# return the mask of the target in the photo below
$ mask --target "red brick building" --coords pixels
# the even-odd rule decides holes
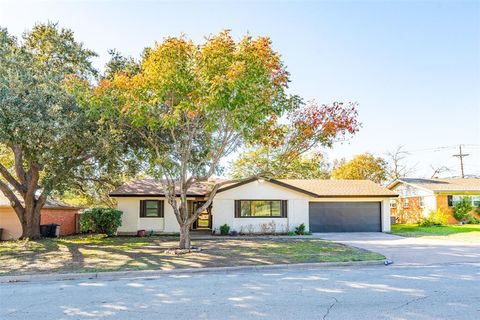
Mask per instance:
[[[480,208],[480,178],[460,178],[442,179],[434,178],[430,179],[412,178],[403,178],[395,181],[388,186],[389,189],[398,193],[399,197],[391,202],[391,215],[395,218],[397,223],[419,223],[423,217],[427,217],[431,211],[439,209],[449,215],[449,223],[453,224],[458,222],[452,215],[452,208],[456,202],[460,200],[464,197],[469,197],[474,208]]]
[[[41,211],[41,224],[50,224],[54,223],[60,225],[60,235],[71,235],[79,232],[78,228],[79,214],[80,208],[75,206],[52,199],[48,199],[44,207]],[[20,222],[9,201],[1,192],[0,195],[0,227],[2,230],[2,240],[11,240],[19,238],[22,233],[22,228]]]

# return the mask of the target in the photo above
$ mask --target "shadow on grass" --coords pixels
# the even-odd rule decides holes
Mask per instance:
[[[383,256],[368,251],[317,239],[278,239],[262,240],[258,239],[248,240],[233,239],[193,240],[192,244],[202,248],[201,252],[190,253],[182,255],[172,255],[165,253],[166,249],[175,247],[179,244],[177,238],[155,236],[142,238],[130,237],[114,237],[108,238],[97,235],[91,236],[80,236],[34,241],[22,246],[20,242],[10,244],[10,250],[3,250],[0,245],[0,274],[4,275],[53,272],[84,272],[146,270],[163,270],[185,268],[220,267],[246,265],[256,265],[283,264],[305,262],[327,262],[373,260],[383,259]],[[29,251],[28,246],[36,249]]]

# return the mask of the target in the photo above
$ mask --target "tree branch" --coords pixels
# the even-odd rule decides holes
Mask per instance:
[[[4,167],[0,162],[0,172],[1,174],[10,185],[18,192],[23,196],[24,195],[26,191],[23,185],[19,183],[18,182],[10,173],[6,167]]]
[[[10,202],[12,207],[16,213],[20,221],[24,221],[24,208],[18,198],[7,184],[0,180],[0,189],[5,196]]]
[[[21,184],[26,185],[27,175],[23,166],[23,152],[20,146],[15,146],[12,148],[13,154],[14,152],[15,166],[16,174]]]

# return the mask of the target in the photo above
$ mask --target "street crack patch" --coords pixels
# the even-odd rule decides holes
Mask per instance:
[[[327,308],[326,312],[323,316],[322,319],[325,320],[328,316],[329,315],[332,308],[339,302],[337,298],[333,297],[332,297],[335,301]]]

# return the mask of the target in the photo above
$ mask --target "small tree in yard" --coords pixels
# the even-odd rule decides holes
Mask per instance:
[[[95,74],[89,59],[96,55],[75,41],[71,30],[59,29],[55,24],[35,25],[32,31],[23,35],[23,41],[19,42],[4,29],[0,29],[0,148],[3,155],[0,160],[0,189],[9,200],[22,225],[22,238],[39,238],[40,211],[50,193],[64,189],[74,177],[76,169],[94,157],[96,150],[106,154],[113,142],[104,143],[102,128],[95,121],[91,121],[77,103],[75,97],[67,92],[67,83],[71,77],[84,82]]]
[[[154,47],[145,50],[138,69],[119,70],[113,76],[105,77],[96,87],[90,88],[80,81],[75,89],[79,99],[91,113],[102,116],[105,121],[116,125],[118,129],[135,137],[138,154],[150,163],[150,175],[161,178],[167,201],[172,207],[180,228],[180,249],[190,248],[190,226],[211,203],[217,191],[225,182],[214,184],[205,203],[192,213],[187,210],[187,192],[195,182],[206,181],[220,170],[220,161],[243,144],[277,144],[282,150],[282,156],[290,161],[319,144],[330,145],[338,135],[355,132],[358,127],[355,108],[349,105],[337,104],[330,106],[311,104],[303,108],[299,97],[286,95],[289,76],[277,52],[273,51],[269,38],[254,38],[247,36],[236,43],[226,31],[209,38],[201,45],[196,45],[186,38],[168,38]],[[289,124],[283,125],[276,119],[288,111]],[[116,57],[117,61],[127,61]]]
[[[454,218],[458,221],[460,222],[465,221],[469,217],[469,213],[473,210],[471,198],[469,197],[462,197],[461,200],[455,203],[452,209]]]

